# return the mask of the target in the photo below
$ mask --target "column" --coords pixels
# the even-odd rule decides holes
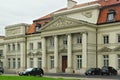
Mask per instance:
[[[25,55],[24,57],[25,53],[25,49],[24,51],[25,47],[25,45],[23,45],[24,43],[19,44],[22,45],[20,47],[21,51],[20,49],[21,53],[20,51],[21,54],[20,59],[21,66],[21,70],[24,70],[25,66],[24,63],[25,65],[25,58],[24,60]]]
[[[58,71],[58,64],[59,66],[58,62],[59,64],[58,59],[58,36],[54,36],[54,70],[56,74]]]
[[[3,51],[4,55],[3,53],[4,58],[3,62],[3,66],[5,70],[8,68],[8,61],[7,57],[8,45],[6,43]]]
[[[67,66],[66,73],[73,73],[72,64],[72,41],[71,34],[68,34],[68,38],[67,49],[68,47],[67,51],[68,53],[67,54],[68,58],[68,62]]]
[[[47,65],[46,58],[47,60],[46,53],[46,41],[44,36],[42,39],[42,67],[45,73],[46,71],[47,73]]]
[[[85,31],[82,35],[82,61],[83,69],[85,69],[86,71],[87,67],[87,61],[88,63],[87,59],[87,55],[88,57],[87,52],[87,33]]]
[[[17,43],[13,44],[15,45],[15,55],[16,67],[16,72],[18,68],[18,58],[17,47]]]

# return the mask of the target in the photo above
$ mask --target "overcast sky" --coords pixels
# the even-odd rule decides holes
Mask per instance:
[[[12,25],[12,24],[25,23],[32,24],[32,22],[33,20],[41,17],[47,14],[55,11],[61,8],[63,8],[67,6],[66,3],[67,5],[67,0],[0,0],[0,35],[5,35],[5,26]],[[93,0],[74,0],[78,2],[78,4],[81,3],[89,2],[91,1],[95,1]]]

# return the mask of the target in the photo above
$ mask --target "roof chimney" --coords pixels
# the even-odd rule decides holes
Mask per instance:
[[[69,9],[76,5],[78,3],[76,1],[72,0],[66,0],[68,1],[67,4],[67,8]]]

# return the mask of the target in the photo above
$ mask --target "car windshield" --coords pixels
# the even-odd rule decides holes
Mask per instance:
[[[91,71],[95,69],[93,68],[91,68],[86,71]]]
[[[34,68],[29,68],[24,71],[28,71],[27,72],[32,70]]]

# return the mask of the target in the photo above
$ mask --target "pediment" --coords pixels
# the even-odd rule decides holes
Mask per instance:
[[[45,26],[43,26],[45,27],[41,29],[42,31],[51,30],[60,29],[64,28],[71,27],[75,26],[80,25],[80,21],[78,20],[66,17],[59,17],[55,19],[49,23]],[[81,24],[82,24],[82,23],[81,22]]]
[[[104,47],[100,49],[99,52],[111,52],[113,50],[107,47]]]
[[[118,47],[114,48],[114,51],[120,51],[120,46],[116,46]]]

